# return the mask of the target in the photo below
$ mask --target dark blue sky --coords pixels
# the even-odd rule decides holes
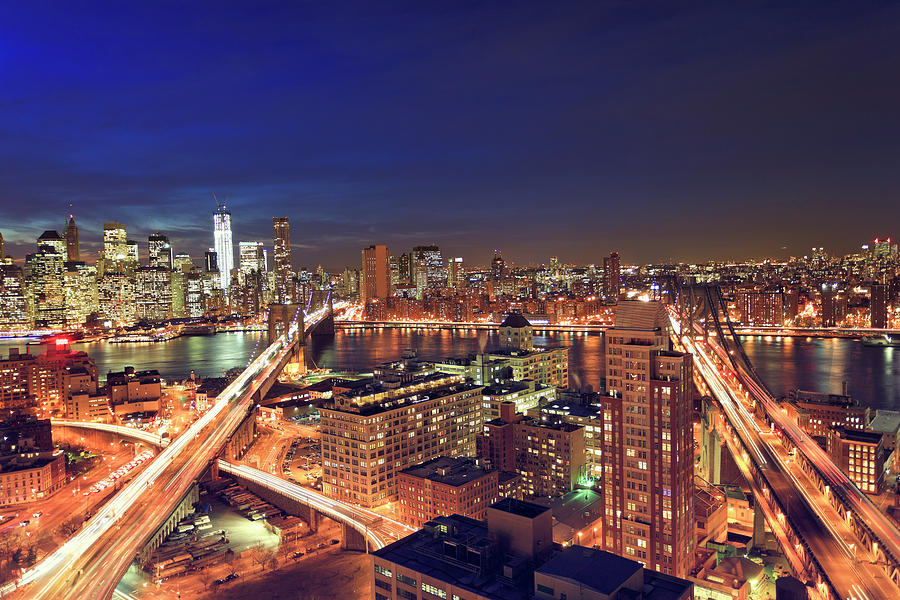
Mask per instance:
[[[326,2],[167,3],[157,2],[81,3],[9,2],[0,9],[0,227],[10,252],[21,257],[45,228],[62,229],[71,202],[87,248],[96,248],[104,220],[120,220],[141,243],[156,228],[170,235],[178,251],[199,252],[211,244],[211,192],[230,197],[236,240],[271,240],[271,216],[290,216],[296,265],[336,267],[359,262],[359,248],[374,242],[386,242],[395,252],[432,241],[473,264],[486,263],[494,246],[517,263],[542,262],[552,253],[567,261],[593,262],[617,248],[626,262],[801,254],[815,244],[846,252],[871,236],[900,234],[900,4],[879,2],[735,3],[597,1],[585,3],[466,2],[354,3]]]

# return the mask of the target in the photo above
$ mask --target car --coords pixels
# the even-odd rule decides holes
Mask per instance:
[[[38,512],[33,513],[33,518],[37,518],[41,517],[43,513],[42,511],[38,511]]]
[[[335,545],[340,543],[340,540],[336,539],[331,539],[329,543],[332,545]]]
[[[302,557],[305,555],[303,551],[297,551],[293,553],[292,554],[291,556],[293,559],[297,559]]]
[[[213,581],[213,584],[216,585],[221,585],[225,583],[226,583],[226,579],[222,578],[221,578]]]
[[[232,581],[238,578],[240,576],[236,573],[231,573],[224,579],[227,581]]]
[[[24,527],[30,524],[30,520],[24,520],[20,522],[19,525],[20,526]]]

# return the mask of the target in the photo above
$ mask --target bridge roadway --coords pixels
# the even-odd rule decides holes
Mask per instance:
[[[247,369],[224,390],[215,404],[169,445],[140,473],[96,513],[78,533],[32,568],[24,572],[18,581],[0,589],[0,594],[37,600],[50,599],[106,600],[111,597],[117,584],[144,543],[168,516],[252,408],[258,388],[277,375],[285,357],[294,352],[295,346],[305,335],[294,322],[287,331],[251,362]],[[306,329],[313,327],[327,314],[327,306],[306,316]]]
[[[132,427],[112,424],[80,421],[74,421],[62,419],[51,419],[51,424],[53,428],[65,427],[81,429],[87,429],[114,434],[120,437],[128,438],[146,443],[158,448],[163,448],[171,443],[171,440],[154,433]]]
[[[820,598],[863,600],[900,597],[900,590],[876,562],[874,553],[862,546],[847,522],[834,508],[798,464],[788,454],[767,422],[758,421],[747,407],[761,394],[769,395],[757,384],[752,395],[745,391],[738,376],[730,369],[728,353],[712,338],[700,343],[691,336],[676,338],[693,356],[695,367],[722,408],[730,428],[726,437],[740,468],[745,471],[769,523],[795,569],[803,576],[816,581]],[[820,463],[821,468],[835,476],[840,472],[816,443],[806,436],[812,446],[801,445],[797,448],[815,460],[826,459]],[[767,411],[771,410],[779,420],[778,428],[795,429],[771,397]],[[673,325],[678,332],[680,324],[672,314]]]
[[[231,474],[244,480],[251,481],[287,498],[310,507],[322,514],[338,522],[354,529],[364,536],[371,548],[379,549],[417,530],[368,510],[330,499],[323,495],[285,480],[277,476],[249,466],[234,464],[219,458],[218,464],[220,472]]]

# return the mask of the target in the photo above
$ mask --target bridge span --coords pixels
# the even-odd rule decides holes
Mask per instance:
[[[712,397],[721,409],[723,436],[791,564],[800,575],[815,584],[815,594],[826,600],[874,600],[900,597],[900,531],[838,467],[814,440],[786,415],[753,368],[728,317],[721,291],[715,286],[690,285],[670,289],[672,304],[669,309],[673,342],[692,354],[698,386]]]

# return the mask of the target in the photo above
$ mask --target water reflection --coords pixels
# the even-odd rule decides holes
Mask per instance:
[[[777,396],[793,388],[839,393],[842,381],[847,381],[850,393],[864,405],[880,408],[900,409],[900,349],[865,347],[853,340],[784,337],[767,341],[761,337],[743,337],[744,347],[763,379]],[[481,351],[497,346],[497,332],[482,330],[434,330],[422,328],[382,328],[375,330],[339,330],[334,338],[311,338],[307,355],[311,365],[339,370],[364,371],[376,364],[400,358],[404,350],[414,348],[422,359],[431,360]],[[246,364],[251,355],[263,349],[264,335],[257,333],[221,333],[214,336],[182,337],[160,344],[119,344],[97,343],[74,346],[91,353],[101,373],[130,366],[140,369],[157,369],[168,379],[183,378],[193,369],[200,376],[219,376],[227,369]],[[570,346],[570,386],[580,389],[600,389],[604,372],[603,337],[600,333],[540,332],[534,335],[536,345],[564,344]],[[25,348],[24,340],[2,340],[0,344],[0,356],[5,356],[9,347]],[[31,346],[31,352],[42,352],[43,348]]]
[[[854,340],[831,338],[783,338],[779,340],[766,341],[760,337],[749,336],[741,339],[747,354],[763,379],[774,394],[785,394],[793,388],[832,393],[841,393],[842,382],[846,381],[849,393],[863,405],[877,408],[900,409],[900,355],[895,348],[882,348],[866,347]]]

